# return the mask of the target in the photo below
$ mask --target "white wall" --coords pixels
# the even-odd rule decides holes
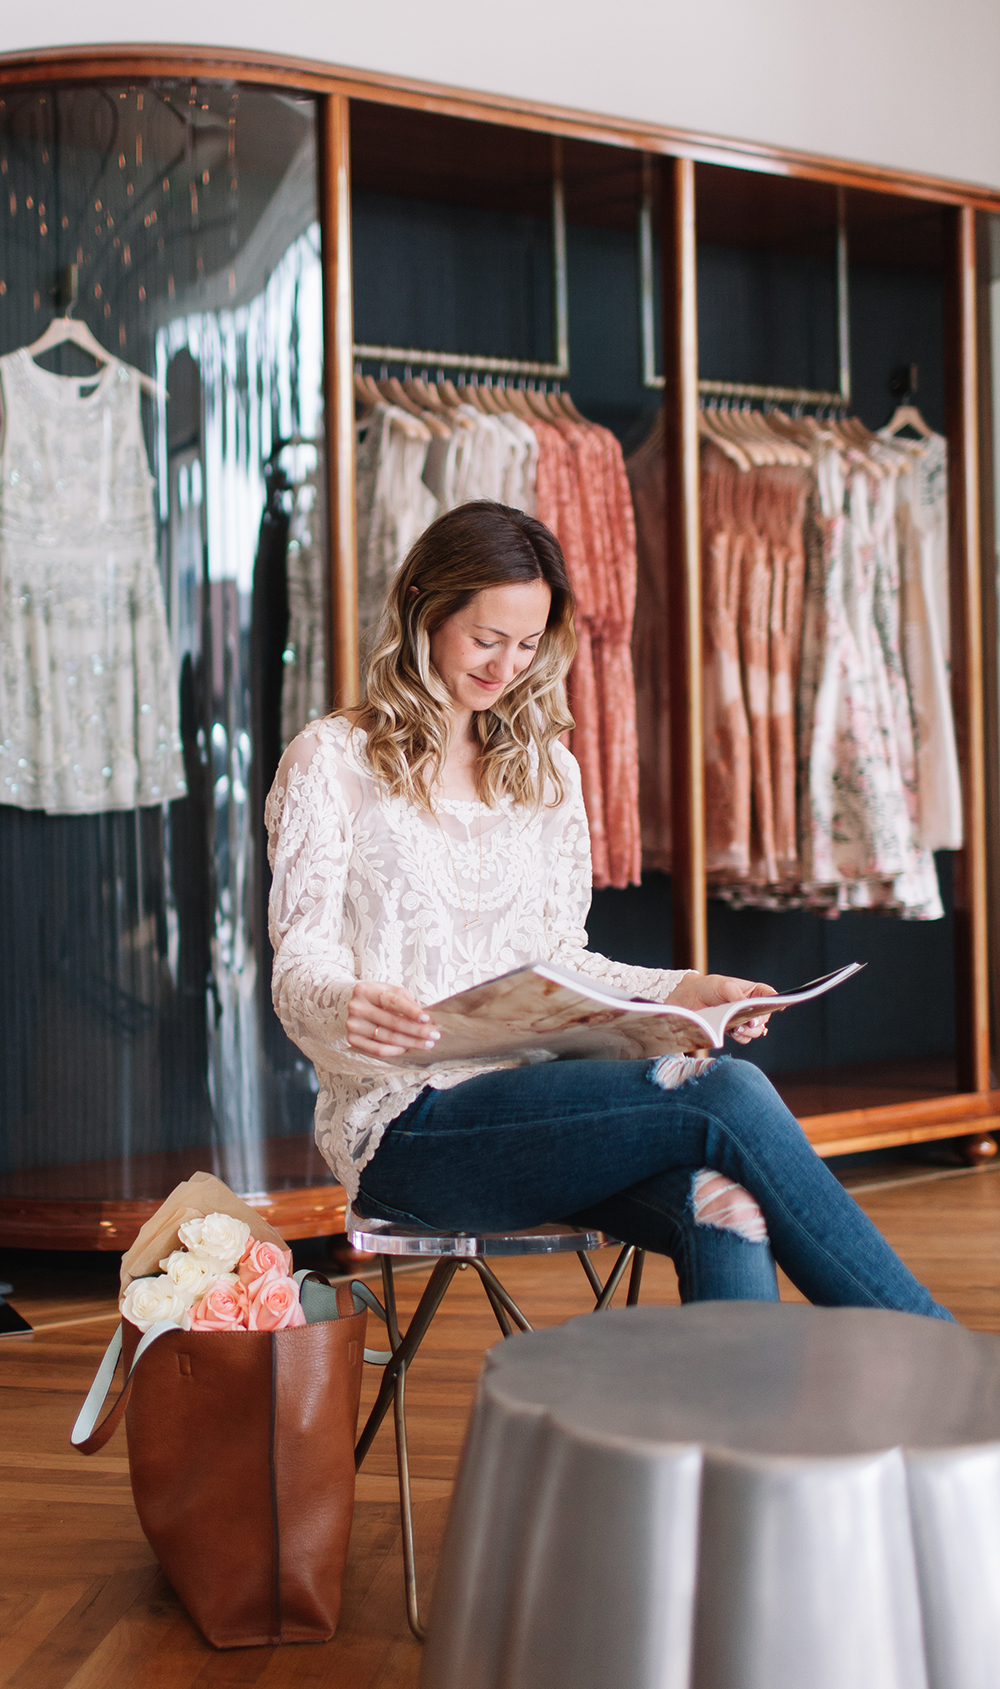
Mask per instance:
[[[263,49],[504,93],[1000,186],[1000,4],[993,0],[728,0],[340,0],[184,0],[138,9],[134,0],[47,0],[43,8],[5,2],[0,27],[0,52],[73,44],[155,41]]]

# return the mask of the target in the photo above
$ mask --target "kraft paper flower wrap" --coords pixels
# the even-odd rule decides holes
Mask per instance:
[[[216,1177],[206,1172],[197,1172],[188,1180],[177,1186],[153,1216],[144,1224],[130,1249],[124,1255],[121,1268],[121,1293],[123,1297],[132,1280],[157,1275],[161,1272],[160,1261],[178,1250],[180,1227],[211,1214],[226,1214],[248,1226],[251,1235],[257,1242],[270,1244],[280,1251],[287,1264],[284,1271],[290,1271],[291,1254],[280,1235],[268,1222]]]
[[[123,1319],[72,1434],[75,1447],[88,1454],[103,1447],[124,1415],[133,1494],[142,1529],[184,1606],[214,1646],[233,1647],[328,1639],[336,1629],[354,1500],[354,1455],[367,1311],[351,1290],[310,1274],[308,1321],[291,1267],[291,1252],[273,1227],[214,1176],[201,1172],[177,1188],[143,1229],[121,1264]],[[119,1346],[132,1373],[114,1407],[96,1424],[112,1379]]]

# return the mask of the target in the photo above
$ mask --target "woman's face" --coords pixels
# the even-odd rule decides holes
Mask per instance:
[[[457,711],[476,711],[490,707],[532,662],[549,614],[552,591],[544,581],[537,580],[484,588],[464,608],[450,617],[430,636],[430,662],[445,686]]]

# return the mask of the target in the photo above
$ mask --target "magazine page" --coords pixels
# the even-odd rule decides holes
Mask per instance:
[[[432,1051],[413,1051],[392,1060],[392,1065],[414,1067],[496,1058],[540,1060],[560,1058],[603,1059],[638,1059],[722,1048],[726,1035],[746,1020],[818,997],[860,970],[856,962],[790,992],[757,997],[696,1011],[676,1005],[660,1005],[629,998],[621,989],[540,961],[467,990],[429,1008],[442,1035]]]
[[[411,1051],[392,1062],[398,1066],[426,1066],[495,1057],[527,1057],[538,1060],[562,1057],[617,1059],[643,1058],[712,1047],[713,1035],[690,1011],[637,1003],[604,995],[600,982],[592,982],[598,991],[588,991],[589,981],[581,980],[579,989],[547,974],[544,964],[522,969],[464,992],[429,1010],[442,1035],[433,1051]]]
[[[865,964],[854,962],[797,988],[770,996],[760,996],[733,1003],[722,1004],[698,1011],[700,1020],[716,1034],[720,1043],[724,1037],[745,1022],[764,1012],[773,1013],[811,1000],[827,992],[862,970]]]

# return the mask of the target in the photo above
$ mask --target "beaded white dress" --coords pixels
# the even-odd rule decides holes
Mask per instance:
[[[111,359],[96,381],[62,377],[44,370],[23,349],[0,358],[4,437],[0,449],[0,803],[57,814],[87,814],[159,804],[186,793],[178,720],[178,693],[156,556],[151,479],[141,427],[138,380],[128,366]]]
[[[321,540],[321,519],[315,475],[311,475],[295,487],[286,558],[288,606],[288,629],[283,657],[281,717],[281,742],[284,749],[304,726],[325,708],[327,699],[326,657],[326,556]]]
[[[656,1001],[666,1001],[684,972],[622,965],[589,951],[584,923],[592,894],[589,833],[576,760],[559,744],[553,748],[567,792],[562,802],[532,813],[504,800],[494,809],[476,802],[439,799],[435,815],[381,793],[365,759],[365,734],[341,717],[313,722],[299,735],[282,758],[266,807],[273,878],[270,907],[274,1003],[285,1030],[315,1065],[320,1087],[315,1116],[318,1146],[351,1197],[387,1126],[428,1086],[445,1090],[476,1074],[519,1064],[498,1060],[427,1069],[396,1067],[356,1052],[346,1044],[346,1011],[357,981],[403,985],[424,1006],[534,960],[549,960]],[[674,1082],[678,1081],[687,1070],[681,1057]]]

